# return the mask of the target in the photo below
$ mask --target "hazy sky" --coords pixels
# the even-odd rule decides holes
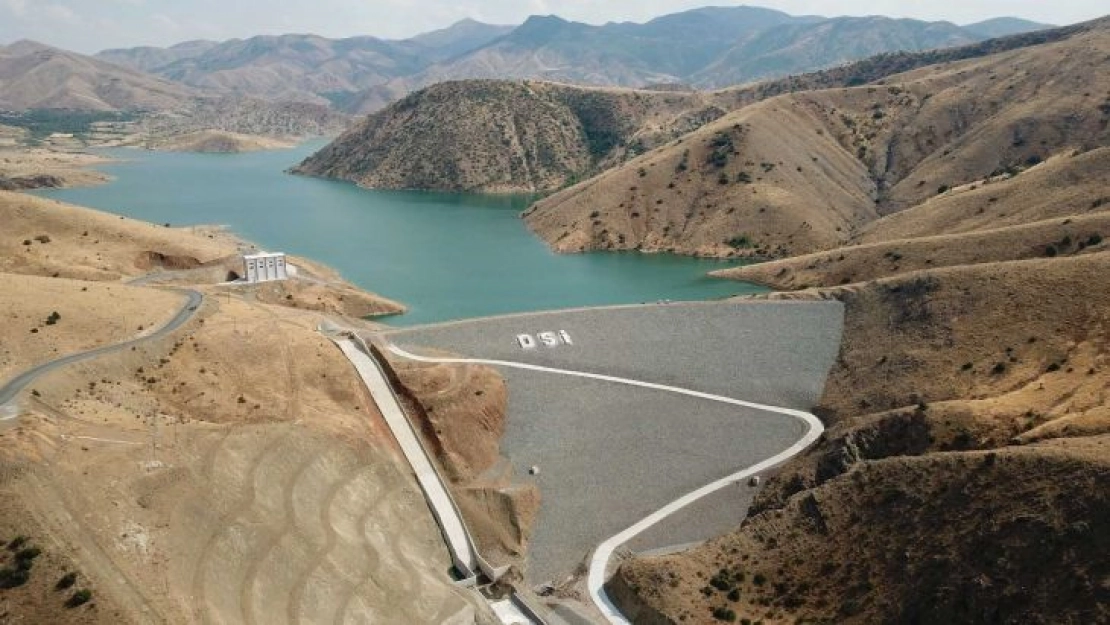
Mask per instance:
[[[143,45],[166,45],[197,38],[218,40],[262,34],[313,33],[331,37],[371,35],[387,38],[400,38],[443,27],[465,17],[496,23],[518,23],[531,14],[555,14],[565,18],[592,23],[629,20],[641,22],[663,14],[711,4],[730,4],[711,0],[233,0],[0,0],[0,44],[26,38],[86,53],[112,47]],[[748,4],[776,8],[793,14],[840,15],[883,15],[965,23],[1005,15],[1058,24],[1068,24],[1097,17],[1108,11],[1104,0],[767,0]]]

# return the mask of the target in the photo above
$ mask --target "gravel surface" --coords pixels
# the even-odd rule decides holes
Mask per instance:
[[[535,464],[543,503],[529,552],[528,581],[532,584],[560,580],[574,571],[594,546],[681,495],[781,451],[802,435],[802,423],[782,416],[659,390],[501,367],[509,386],[509,421],[501,449],[522,476]],[[404,348],[431,347],[474,358],[515,361],[630,378],[786,407],[809,409],[817,402],[839,346],[844,309],[837,302],[722,302],[655,305],[522,315],[408,329],[389,333],[388,338]],[[647,550],[707,538],[737,524],[746,509],[751,489],[738,487],[738,491],[718,493],[639,537],[631,547]],[[538,333],[566,331],[573,343],[544,347]],[[530,334],[541,344],[533,349],[521,349],[516,335]]]

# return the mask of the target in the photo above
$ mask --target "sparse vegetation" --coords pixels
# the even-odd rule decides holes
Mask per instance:
[[[68,589],[75,585],[77,578],[77,572],[69,572],[62,576],[55,585],[55,590],[59,591]]]
[[[68,608],[76,608],[90,601],[92,597],[92,592],[87,589],[81,589],[74,592],[64,605]]]
[[[736,614],[732,609],[721,606],[714,609],[712,613],[714,618],[717,620],[727,622],[736,622]]]
[[[717,132],[710,141],[711,150],[707,158],[707,163],[717,168],[724,168],[728,163],[730,157],[735,150],[734,142],[732,136],[726,132]]]

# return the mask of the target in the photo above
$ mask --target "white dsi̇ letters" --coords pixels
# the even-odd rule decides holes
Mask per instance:
[[[559,331],[543,331],[534,336],[530,334],[520,334],[516,336],[516,340],[520,348],[526,350],[531,350],[535,349],[541,345],[548,348],[557,348],[561,346],[569,346],[574,344],[569,333],[563,329]]]

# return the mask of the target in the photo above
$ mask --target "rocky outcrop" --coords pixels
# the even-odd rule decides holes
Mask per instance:
[[[38,189],[45,188],[60,188],[66,183],[58,176],[43,174],[41,175],[14,177],[9,178],[0,176],[0,190],[5,191],[17,191]]]

